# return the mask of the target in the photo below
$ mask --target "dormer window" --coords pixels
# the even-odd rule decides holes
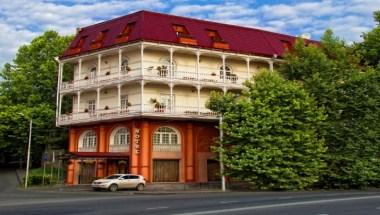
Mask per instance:
[[[128,23],[124,28],[119,34],[116,39],[116,43],[127,42],[132,31],[135,24],[135,22],[131,22],[133,23]]]
[[[197,45],[197,41],[191,36],[184,25],[179,25],[175,24],[172,26],[174,31],[175,32],[178,39],[178,42],[185,44],[193,45]]]
[[[224,49],[229,49],[229,44],[222,39],[218,32],[219,31],[208,29],[207,30],[207,34],[210,38],[212,42],[212,46],[215,48]]]
[[[281,42],[283,46],[284,50],[291,50],[292,49],[292,45],[290,41],[282,40],[281,41]]]
[[[69,53],[68,54],[70,55],[74,54],[79,53],[84,44],[87,37],[88,36],[82,36],[75,45],[76,46],[72,46],[69,50]]]
[[[97,36],[91,43],[91,49],[96,49],[101,47],[102,45],[107,32],[109,31],[107,30],[103,30],[105,31],[101,31]]]

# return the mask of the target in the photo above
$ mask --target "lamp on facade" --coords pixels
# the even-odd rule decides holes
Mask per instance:
[[[29,131],[28,145],[27,156],[27,161],[26,170],[25,179],[25,183],[24,185],[26,189],[28,185],[29,172],[30,162],[31,143],[32,127],[32,119],[30,116]],[[28,118],[22,113],[17,113],[20,115],[26,117],[24,118]]]

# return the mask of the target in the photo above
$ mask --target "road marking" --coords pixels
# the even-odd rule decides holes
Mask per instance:
[[[170,207],[162,206],[158,206],[160,207],[156,207],[146,208],[146,210],[153,210],[162,209],[166,209]]]
[[[345,198],[332,199],[324,200],[304,201],[298,202],[284,203],[278,204],[262,205],[258,206],[254,206],[235,208],[225,209],[206,211],[191,212],[187,213],[175,214],[178,215],[199,215],[210,214],[231,213],[241,211],[253,210],[270,208],[279,207],[284,207],[302,205],[318,204],[325,203],[329,203],[347,201],[360,200],[371,199],[375,199],[380,198],[380,194],[376,196],[355,197]]]
[[[238,203],[238,201],[222,201],[218,203],[223,204],[227,204],[234,203]]]

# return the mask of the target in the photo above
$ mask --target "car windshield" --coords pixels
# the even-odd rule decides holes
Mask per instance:
[[[113,175],[106,177],[106,179],[116,179],[120,177],[120,175]]]

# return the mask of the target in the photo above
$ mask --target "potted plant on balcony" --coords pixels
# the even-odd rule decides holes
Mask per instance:
[[[150,103],[154,105],[154,111],[157,112],[164,112],[164,111],[166,107],[166,105],[165,104],[160,102],[155,98],[151,98],[150,101]]]
[[[168,67],[166,65],[162,65],[157,67],[158,73],[159,76],[163,77],[167,77],[168,73]]]

